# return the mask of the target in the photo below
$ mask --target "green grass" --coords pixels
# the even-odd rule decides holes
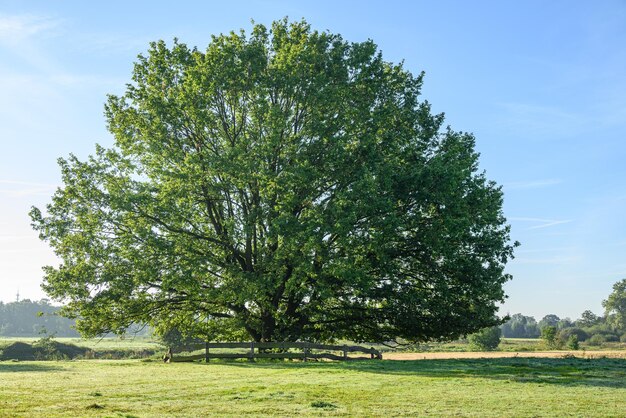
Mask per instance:
[[[404,347],[399,347],[398,351],[417,352],[463,352],[474,351],[466,341],[462,340],[461,341],[443,342],[442,343],[434,342],[425,343]],[[494,351],[515,352],[550,351],[541,339],[537,338],[501,338],[500,346]],[[626,350],[626,343],[612,342],[607,342],[597,346],[591,346],[584,342],[580,342],[580,349],[590,351],[613,350]],[[382,351],[394,351],[384,346],[373,344],[376,348]]]
[[[54,338],[54,340],[67,344],[71,344],[88,348],[97,352],[111,351],[115,350],[127,351],[153,350],[159,353],[165,353],[165,348],[157,342],[149,337],[130,337],[122,339],[115,337],[107,337],[92,339],[70,338]],[[404,347],[399,347],[398,351],[421,352],[464,352],[472,350],[466,341],[455,341],[444,343],[426,343]],[[517,352],[522,351],[545,351],[546,349],[541,339],[530,339],[502,338],[497,351]],[[626,350],[626,343],[604,343],[600,346],[589,346],[585,343],[581,343],[581,348],[588,351],[607,350]],[[28,337],[0,337],[0,350],[5,346],[13,342],[19,341],[31,344],[40,338]],[[395,351],[383,345],[371,343],[362,343],[366,347],[373,346],[377,349],[384,352]],[[214,352],[234,352],[238,350],[223,350],[215,349]],[[343,341],[339,343],[354,344],[353,342]]]
[[[92,339],[88,340],[77,338],[56,338],[46,341],[42,341],[38,338],[30,338],[26,337],[12,338],[0,338],[0,361],[16,359],[20,360],[47,359],[51,360],[81,358],[90,359],[94,358],[103,359],[133,359],[150,357],[158,358],[165,352],[165,348],[152,340],[146,338],[126,339],[112,338]]]
[[[472,416],[477,417],[526,416],[541,417],[564,416],[623,416],[626,409],[626,361],[613,359],[584,360],[578,359],[514,359],[330,362],[309,363],[283,362],[229,362],[167,364],[141,361],[0,362],[0,416],[48,417],[63,416],[116,417],[192,416],[417,416]]]
[[[54,340],[62,343],[75,345],[88,348],[94,350],[150,350],[165,351],[162,345],[152,339],[144,337],[131,338],[131,337],[122,339],[115,337],[96,338],[91,339],[55,337]],[[0,337],[0,348],[14,342],[23,342],[31,344],[40,339],[37,337]]]

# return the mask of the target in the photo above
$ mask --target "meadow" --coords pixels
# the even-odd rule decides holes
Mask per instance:
[[[499,417],[503,416],[538,417],[568,416],[605,417],[624,416],[626,409],[626,361],[622,359],[548,359],[511,358],[497,359],[393,361],[393,360],[349,362],[240,362],[180,363],[166,364],[151,360],[92,360],[70,361],[0,362],[0,417],[49,417],[68,416],[111,417],[200,416],[438,416]]]
[[[53,340],[66,344],[70,344],[95,350],[147,350],[164,351],[163,345],[149,337],[124,338],[112,337],[96,338],[90,339],[76,338],[58,337]],[[23,342],[31,344],[40,340],[40,337],[0,337],[0,349],[14,342]]]
[[[29,337],[0,337],[0,360],[17,360],[100,359],[136,359],[145,358],[160,359],[166,350],[165,346],[152,338],[147,336],[122,338],[116,337],[108,337],[91,339],[71,338],[52,338],[47,341],[57,346],[49,348],[53,351],[61,350],[56,354],[41,357],[30,354],[22,348],[9,352],[4,350],[16,343],[24,343],[34,347],[41,343],[41,338]],[[497,350],[486,353],[491,357],[500,353],[504,356],[511,355],[553,357],[559,358],[565,355],[573,355],[584,358],[613,357],[626,358],[626,343],[614,342],[607,342],[600,345],[589,345],[583,342],[578,351],[556,350],[548,349],[541,339],[502,338]],[[424,343],[417,345],[401,346],[394,349],[381,344],[366,343],[361,345],[375,348],[383,353],[384,358],[405,359],[440,358],[464,358],[463,353],[481,355],[467,343],[467,339],[443,343]],[[243,350],[219,349],[212,349],[211,352],[240,352]],[[355,343],[347,341],[340,341],[336,344],[354,345]],[[200,350],[193,353],[198,354],[205,352]]]

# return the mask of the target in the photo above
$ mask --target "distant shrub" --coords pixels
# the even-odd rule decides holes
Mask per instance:
[[[557,328],[554,326],[546,326],[541,329],[541,338],[546,346],[546,347],[550,349],[554,349],[558,348],[559,344],[557,337]]]
[[[577,327],[566,328],[559,331],[558,335],[558,339],[564,342],[568,341],[571,335],[576,335],[578,341],[583,342],[589,338],[589,334],[582,329]]]
[[[482,329],[475,333],[468,336],[469,345],[473,350],[488,351],[495,350],[498,346],[500,344],[501,330],[498,326],[494,327],[490,327]]]
[[[584,331],[590,336],[598,334],[603,335],[613,335],[616,333],[615,332],[609,325],[605,324],[600,324],[593,326],[584,328]]]
[[[79,357],[84,357],[89,350],[87,348],[78,346],[72,344],[68,344],[56,341],[52,336],[44,336],[33,343],[32,347],[34,351],[36,360],[56,360],[71,359]]]
[[[607,340],[605,336],[601,334],[596,334],[592,336],[587,340],[587,344],[591,346],[599,346],[606,342]]]
[[[579,345],[578,338],[576,334],[573,334],[569,336],[566,343],[567,348],[568,348],[572,350],[577,350],[579,349]]]
[[[36,341],[32,346],[35,351],[35,360],[61,360],[69,357],[62,354],[57,348],[55,342],[51,336],[46,336]]]

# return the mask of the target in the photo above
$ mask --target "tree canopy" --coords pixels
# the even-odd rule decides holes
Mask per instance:
[[[576,321],[576,326],[586,327],[590,327],[598,324],[603,322],[603,318],[596,315],[590,310],[586,310],[581,314],[581,318]]]
[[[611,324],[615,329],[619,330],[626,331],[626,279],[622,279],[614,284],[612,293],[608,297],[602,304],[605,309],[605,314],[607,319],[607,323]]]
[[[109,96],[104,113],[116,143],[109,149],[97,146],[95,154],[83,162],[73,155],[60,161],[64,185],[57,190],[45,212],[32,208],[33,226],[57,253],[63,263],[45,269],[44,289],[53,299],[66,302],[65,314],[78,317],[78,330],[87,335],[122,331],[132,322],[146,322],[159,329],[175,328],[216,340],[251,338],[255,340],[331,340],[335,338],[368,341],[450,339],[496,324],[497,304],[506,298],[501,285],[510,278],[503,270],[514,248],[502,210],[502,189],[479,172],[474,136],[443,127],[443,114],[432,114],[428,103],[419,99],[424,74],[415,76],[401,66],[385,61],[373,42],[350,43],[334,33],[313,31],[305,21],[291,23],[284,19],[267,28],[256,24],[251,31],[214,36],[204,52],[176,41],[170,46],[162,41],[152,43],[146,56],[139,56],[124,96]]]
[[[540,334],[540,329],[537,322],[533,316],[526,316],[520,313],[511,315],[510,319],[501,325],[502,335],[506,338],[537,338]]]

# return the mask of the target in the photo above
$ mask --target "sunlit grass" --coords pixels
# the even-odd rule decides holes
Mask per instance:
[[[95,350],[160,350],[165,351],[164,347],[153,339],[145,337],[129,337],[125,338],[111,337],[87,339],[79,338],[75,338],[55,337],[54,340],[67,344],[71,344]],[[0,348],[14,342],[21,342],[32,343],[37,341],[40,337],[0,337]]]
[[[519,359],[510,359],[334,362],[305,363],[293,362],[229,362],[163,364],[158,362],[127,361],[0,362],[0,416],[26,416],[31,417],[78,416],[141,417],[156,416],[269,416],[398,416],[453,415],[482,417],[489,416],[622,416],[626,408],[626,361],[611,359],[590,360],[572,359]]]

